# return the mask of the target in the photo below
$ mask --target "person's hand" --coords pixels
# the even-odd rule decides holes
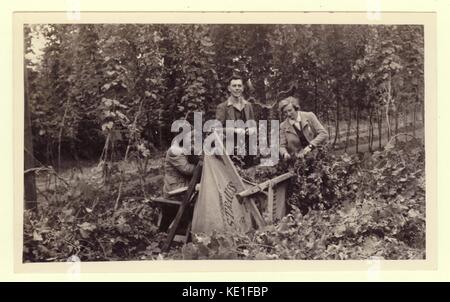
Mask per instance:
[[[309,145],[303,149],[303,155],[305,155],[312,151],[312,149]]]
[[[304,150],[302,150],[296,153],[296,158],[301,159],[302,157],[303,159],[305,155]]]
[[[287,152],[286,152],[282,154],[282,159],[286,161],[289,161],[291,158],[290,154]]]

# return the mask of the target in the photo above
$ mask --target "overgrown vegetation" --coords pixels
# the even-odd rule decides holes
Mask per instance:
[[[142,197],[140,183],[130,181],[123,191],[123,202],[114,210],[117,192],[99,184],[91,174],[88,179],[79,179],[60,190],[59,195],[65,197],[59,201],[53,200],[40,203],[39,215],[32,211],[25,211],[24,243],[24,261],[65,261],[70,255],[76,255],[83,261],[147,259],[366,259],[372,257],[388,259],[423,259],[425,255],[425,190],[424,147],[419,141],[387,146],[385,150],[362,158],[345,154],[338,157],[325,149],[307,158],[298,160],[295,165],[297,176],[293,181],[289,201],[291,212],[276,224],[245,234],[232,233],[198,234],[193,237],[193,241],[184,246],[176,245],[168,254],[160,251],[166,235],[157,231],[156,224],[158,209],[149,200]],[[257,171],[254,181],[261,181],[282,172],[283,166]],[[155,195],[159,195],[160,183],[149,181],[153,185],[147,189]],[[127,180],[133,176],[128,173]]]
[[[24,261],[64,261],[73,254],[84,261],[151,259],[364,259],[375,256],[387,259],[421,259],[425,257],[425,181],[423,144],[414,140],[405,144],[402,140],[414,138],[424,125],[416,122],[423,109],[423,27],[411,25],[375,26],[363,25],[135,24],[42,24],[25,26],[25,170]],[[156,227],[159,210],[149,199],[161,194],[161,157],[173,135],[170,131],[171,122],[195,111],[203,112],[205,119],[213,118],[216,105],[227,97],[226,80],[232,73],[240,73],[245,80],[245,97],[254,102],[257,118],[280,119],[274,102],[291,95],[300,98],[302,110],[313,111],[330,131],[330,149],[317,150],[296,162],[293,168],[297,176],[291,183],[288,202],[291,212],[275,224],[247,234],[226,234],[198,235],[186,246],[175,245],[169,253],[161,253],[161,244],[165,237]],[[258,182],[286,171],[286,166],[282,165],[242,175]],[[33,56],[33,40],[38,37],[46,41],[40,58]],[[341,153],[354,148],[358,156]],[[82,161],[90,161],[89,171],[82,165]],[[64,163],[74,162],[65,171]]]
[[[297,174],[289,200],[291,212],[279,222],[249,234],[217,234],[197,236],[194,241],[182,249],[184,259],[200,259],[215,258],[238,259],[306,259],[310,260],[327,259],[367,259],[373,257],[380,259],[425,259],[425,189],[424,148],[419,142],[415,141],[396,145],[388,145],[385,151],[375,153],[362,159],[357,156],[335,156],[325,150],[305,159],[298,160],[295,166]],[[267,178],[271,173],[262,173]]]
[[[382,136],[388,138],[412,124],[414,133],[423,102],[423,27],[410,25],[379,26],[357,25],[272,25],[231,24],[227,25],[125,24],[44,24],[24,27],[25,36],[27,87],[35,156],[42,162],[58,168],[63,160],[98,159],[106,145],[113,158],[120,159],[128,149],[137,149],[138,145],[165,149],[172,138],[171,123],[191,111],[202,111],[206,119],[213,117],[217,104],[227,97],[226,80],[232,73],[239,73],[245,78],[245,96],[268,106],[288,95],[299,97],[303,110],[313,111],[329,129],[332,144],[342,148],[367,143],[371,150],[382,146]],[[33,36],[45,41],[42,56],[37,59],[33,54]],[[255,110],[259,118],[278,118],[277,113],[256,105]]]

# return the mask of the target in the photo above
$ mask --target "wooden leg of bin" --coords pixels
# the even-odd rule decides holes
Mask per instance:
[[[196,184],[200,181],[202,169],[202,161],[199,161],[194,171],[193,176],[188,187],[188,190],[178,210],[177,214],[174,219],[173,223],[168,232],[168,236],[165,243],[163,247],[163,251],[166,252],[169,250],[179,224],[184,212],[188,209],[188,206],[191,201],[192,194],[195,194],[195,188]]]
[[[191,229],[192,222],[190,222],[187,227],[185,237],[184,243],[186,244],[188,242]]]
[[[267,207],[269,223],[273,223],[274,217],[273,218],[274,208],[274,192],[273,187],[271,183],[269,183],[268,190],[268,207]]]
[[[258,228],[261,228],[265,226],[266,224],[264,220],[257,207],[253,198],[249,198],[246,202],[247,207],[250,212],[254,218],[258,226]]]

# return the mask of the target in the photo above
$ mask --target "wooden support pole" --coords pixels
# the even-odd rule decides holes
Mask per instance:
[[[34,158],[33,151],[33,140],[30,110],[29,104],[28,83],[28,71],[24,63],[24,110],[24,151],[24,170],[27,170],[35,168]],[[37,196],[35,175],[33,171],[32,173],[24,173],[24,209],[31,209],[37,212]]]
[[[236,194],[237,198],[241,201],[246,197],[250,196],[254,194],[262,191],[268,188],[270,183],[273,186],[290,178],[294,176],[295,175],[292,171],[287,173],[283,174],[272,179],[266,181],[260,184],[255,185],[241,192]]]
[[[254,218],[258,228],[262,228],[262,227],[266,226],[266,224],[257,207],[253,198],[249,198],[248,201],[245,202],[245,205]]]
[[[269,223],[273,223],[273,219],[274,201],[274,197],[273,184],[271,183],[269,183],[268,190],[268,202],[267,207]]]
[[[169,230],[167,239],[163,247],[163,251],[167,252],[170,248],[172,242],[175,236],[176,231],[183,215],[185,211],[188,207],[191,200],[191,196],[195,193],[196,184],[200,181],[202,172],[202,161],[200,160],[197,165],[194,171],[193,176],[189,184],[187,192],[180,206],[172,224]]]

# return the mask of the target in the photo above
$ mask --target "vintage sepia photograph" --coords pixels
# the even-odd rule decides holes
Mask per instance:
[[[425,33],[423,24],[325,24],[185,23],[65,23],[23,23],[24,153],[23,248],[22,263],[79,261],[83,262],[132,261],[205,260],[428,260],[426,235],[427,219],[425,156]]]

